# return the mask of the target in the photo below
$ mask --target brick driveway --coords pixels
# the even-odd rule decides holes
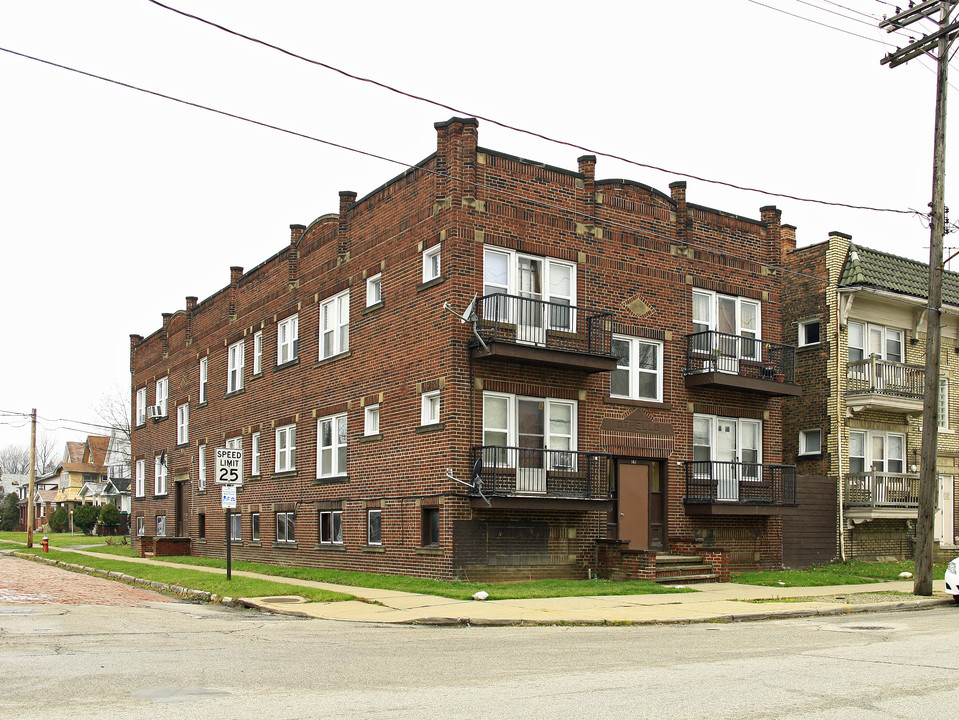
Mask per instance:
[[[69,571],[40,563],[21,559],[5,554],[0,554],[0,604],[12,603],[19,604],[73,604],[117,606],[136,606],[143,602],[178,602],[175,598],[120,582]]]

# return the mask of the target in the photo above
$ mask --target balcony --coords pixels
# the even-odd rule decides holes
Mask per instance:
[[[782,515],[785,508],[796,506],[796,466],[734,462],[708,461],[687,461],[685,465],[686,491],[684,502],[687,514],[706,515]]]
[[[598,453],[497,446],[472,447],[471,459],[475,469],[478,458],[482,460],[479,472],[481,487],[470,489],[474,507],[486,507],[485,496],[493,507],[528,509],[587,510],[609,510],[612,495],[611,482],[612,461],[609,455]]]
[[[846,405],[854,410],[879,409],[910,413],[921,413],[923,409],[923,391],[925,371],[924,367],[883,360],[875,356],[848,364],[846,394],[845,392]]]
[[[614,371],[618,363],[611,350],[612,328],[612,314],[569,305],[503,294],[494,294],[480,298],[477,309],[477,331],[490,352],[478,346],[473,349],[474,359],[496,359],[512,362],[583,371],[589,373]]]
[[[795,348],[792,346],[714,331],[705,331],[686,336],[685,384],[687,388],[704,387],[740,389],[775,396],[801,396],[801,388],[795,381]]]
[[[920,480],[918,474],[902,474],[873,471],[865,473],[850,473],[844,477],[843,498],[844,517],[849,521],[856,522],[880,518],[895,518],[916,519],[918,514]]]

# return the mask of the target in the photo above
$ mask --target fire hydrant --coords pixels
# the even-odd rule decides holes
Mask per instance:
[[[42,539],[42,546],[44,554],[49,552],[49,539],[46,535]]]

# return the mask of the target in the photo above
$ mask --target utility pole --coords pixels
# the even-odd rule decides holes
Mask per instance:
[[[35,520],[34,514],[35,506],[34,500],[35,492],[36,439],[36,421],[37,413],[34,407],[31,414],[31,428],[30,461],[27,504],[27,548],[33,548],[33,528]]]
[[[946,109],[949,50],[959,31],[959,22],[950,23],[950,14],[957,0],[924,0],[882,21],[879,26],[891,33],[921,20],[934,20],[932,16],[939,11],[938,29],[903,48],[887,55],[880,62],[894,68],[926,53],[937,61],[937,80],[932,199],[931,205],[929,280],[928,301],[926,315],[926,346],[919,500],[915,550],[914,595],[932,595],[933,528],[938,480],[937,459],[939,415],[938,408],[941,342],[941,301],[943,262],[943,241],[946,209],[944,203]]]

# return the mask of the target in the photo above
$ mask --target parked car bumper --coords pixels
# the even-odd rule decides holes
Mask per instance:
[[[953,596],[954,600],[959,604],[959,558],[956,558],[948,564],[944,577],[945,581],[945,592]]]

